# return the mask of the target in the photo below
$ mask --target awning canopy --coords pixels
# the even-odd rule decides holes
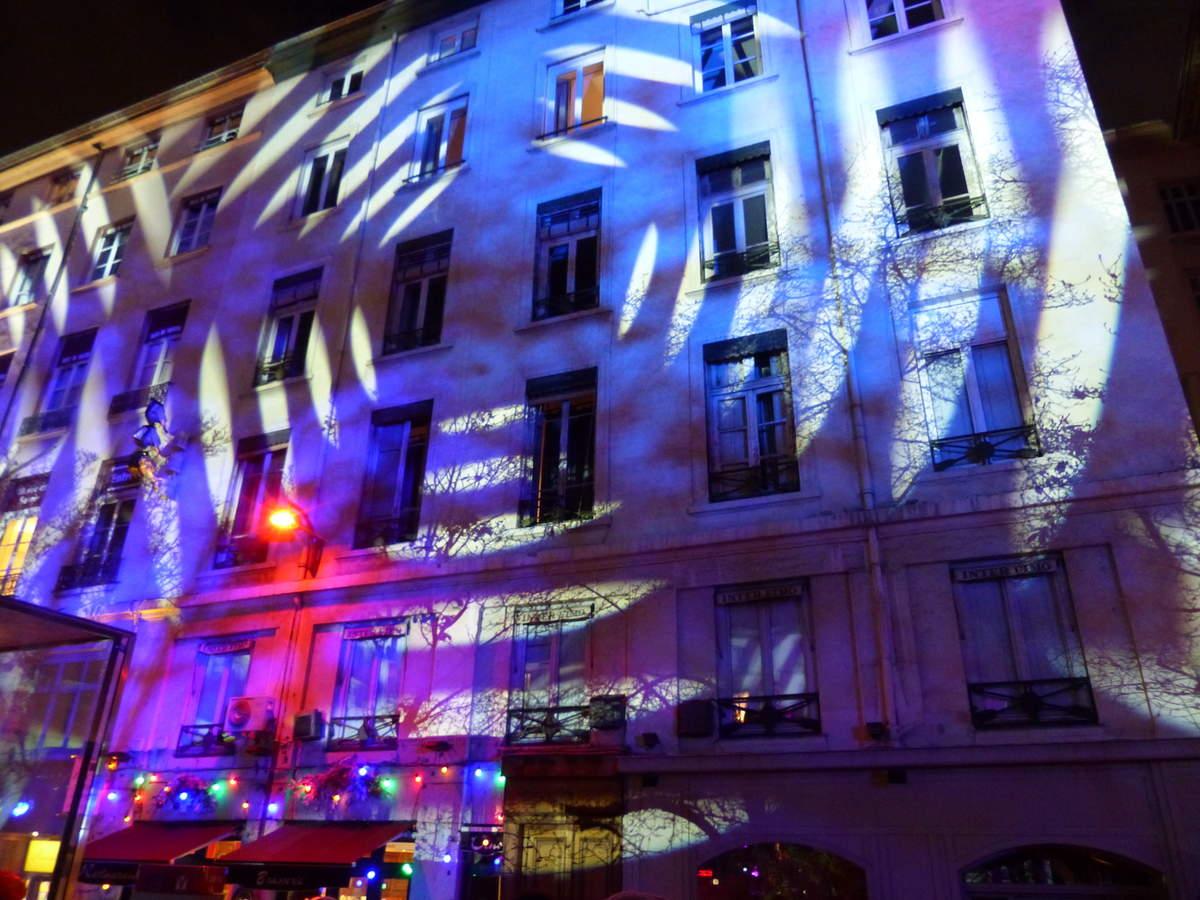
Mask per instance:
[[[146,821],[136,823],[122,830],[90,842],[84,847],[81,880],[90,883],[132,883],[136,876],[138,863],[170,863],[238,832],[241,823],[231,822],[160,822]]]
[[[245,845],[222,858],[221,862],[229,867],[229,882],[263,888],[288,889],[342,886],[349,882],[355,862],[369,857],[389,842],[410,835],[413,826],[407,822],[293,822],[286,823],[261,839]]]

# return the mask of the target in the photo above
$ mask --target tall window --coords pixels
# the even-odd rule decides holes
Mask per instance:
[[[91,275],[93,281],[117,275],[133,225],[132,219],[110,225],[101,231],[98,238]]]
[[[51,178],[48,194],[48,203],[52,206],[68,202],[74,199],[77,190],[81,172],[77,169],[60,172]]]
[[[418,529],[432,408],[432,400],[395,408],[376,411],[373,415],[368,465],[355,537],[355,547],[390,545],[415,538]]]
[[[345,626],[343,633],[343,648],[336,686],[330,733],[330,747],[340,749],[377,749],[395,746],[397,741],[398,707],[401,692],[407,623],[389,622],[369,625]]]
[[[187,317],[189,304],[185,302],[149,311],[146,316],[143,338],[135,370],[133,387],[140,388],[166,384],[171,380],[175,355]]]
[[[929,24],[945,17],[941,0],[865,0],[870,30],[872,39],[878,39]]]
[[[42,298],[45,287],[45,277],[51,252],[45,248],[22,253],[18,265],[18,270],[9,302],[13,306],[36,302]]]
[[[78,546],[76,562],[63,567],[58,584],[60,590],[116,582],[126,539],[135,509],[137,483],[132,476],[127,459],[108,460],[102,468],[95,507]]]
[[[204,138],[199,149],[204,149],[219,145],[237,139],[243,115],[244,107],[239,107],[232,109],[226,110],[209,117],[206,122]]]
[[[33,688],[24,720],[28,726],[27,750],[54,751],[78,750],[83,747],[89,732],[105,664],[104,654],[86,651],[82,653],[78,649],[65,653],[56,653],[40,662],[34,675]]]
[[[94,341],[95,328],[64,336],[60,341],[57,360],[43,404],[43,411],[47,412],[65,409],[73,409],[79,405]]]
[[[1095,723],[1096,714],[1061,560],[1054,556],[979,561],[957,565],[951,568],[973,722],[978,727]]]
[[[594,500],[594,463],[597,371],[592,368],[564,374],[534,379],[527,383],[527,451],[520,515],[522,525],[591,518]]]
[[[699,91],[709,91],[762,75],[762,62],[759,42],[755,29],[756,3],[743,1],[728,4],[692,17],[691,28],[698,47]]]
[[[324,88],[319,102],[323,104],[335,101],[359,92],[362,88],[363,72],[362,68],[356,68],[340,73],[328,79]]]
[[[1169,227],[1172,233],[1186,233],[1200,230],[1200,181],[1190,181],[1165,185],[1160,188],[1160,194]]]
[[[13,596],[38,522],[38,516],[48,481],[48,476],[40,475],[14,479],[9,484],[4,501],[3,518],[0,522],[0,596]]]
[[[514,641],[507,739],[509,743],[584,743],[590,738],[590,726],[587,709],[588,698],[586,687],[589,613],[566,619],[519,623],[514,626],[518,640]]]
[[[155,138],[127,148],[123,152],[122,165],[116,180],[122,180],[130,178],[150,170],[154,165],[159,147],[159,140]]]
[[[442,60],[475,48],[477,43],[478,31],[478,19],[473,19],[468,22],[461,23],[451,28],[438,32],[434,37],[434,44],[429,61],[434,62]]]
[[[435,344],[440,340],[453,233],[452,229],[401,243],[397,246],[396,260],[383,343],[383,354],[392,353]]]
[[[537,211],[537,280],[532,319],[537,320],[593,308],[598,305],[599,258],[601,190],[594,189],[539,205]]]
[[[779,330],[704,346],[708,405],[709,499],[714,502],[799,490],[799,483],[786,331]]]
[[[960,90],[955,89],[885,109],[877,113],[888,155],[889,187],[895,220],[899,234],[928,231],[987,217],[988,212],[973,154]]]
[[[185,199],[181,207],[180,219],[175,239],[174,254],[181,254],[208,246],[221,192],[219,188]]]
[[[269,546],[260,536],[265,514],[282,498],[282,483],[289,432],[283,431],[240,440],[238,446],[236,470],[231,488],[228,517],[219,540],[214,566],[220,568],[264,562],[268,554]]]
[[[779,735],[820,732],[809,616],[808,584],[804,580],[743,585],[717,589],[716,600],[718,618],[720,731],[723,736]]]
[[[564,134],[574,129],[597,124],[605,120],[604,53],[599,51],[549,67],[546,131],[540,138],[546,138]]]
[[[437,106],[421,110],[417,125],[417,149],[410,181],[429,177],[447,169],[456,167],[464,162],[464,151],[468,97],[462,96]]]
[[[228,703],[235,697],[244,696],[251,659],[252,647],[243,645],[250,642],[239,641],[235,642],[214,642],[210,645],[202,645],[197,657],[193,686],[193,693],[196,697],[194,720],[197,724],[224,725]]]
[[[994,295],[926,306],[913,310],[930,434],[933,465],[936,471],[963,464],[987,464],[1007,459],[1033,457],[1038,453],[1035,431],[1026,416],[1018,387],[1015,350],[1007,334],[1007,316],[1000,296]]]
[[[703,258],[702,273],[705,279],[735,276],[779,265],[779,248],[776,238],[771,183],[772,174],[769,142],[763,142],[742,149],[697,160]]]
[[[569,15],[577,12],[601,2],[601,0],[556,0],[556,16],[562,16]]]
[[[346,141],[314,149],[307,154],[302,171],[302,190],[299,214],[305,216],[321,210],[332,208],[337,205],[347,151]]]
[[[254,384],[260,385],[304,374],[309,341],[314,320],[322,273],[321,267],[278,279],[274,284],[268,318]]]

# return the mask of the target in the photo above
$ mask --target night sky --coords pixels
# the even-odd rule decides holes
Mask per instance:
[[[373,4],[365,0],[208,0],[199,3],[176,0],[76,0],[56,3],[52,0],[0,0],[0,63],[11,114],[0,118],[0,155],[19,149],[230,63],[274,43]],[[1083,62],[1105,127],[1158,118],[1171,119],[1191,0],[1065,0]]]

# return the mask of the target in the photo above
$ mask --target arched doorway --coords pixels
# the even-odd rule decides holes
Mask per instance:
[[[699,885],[697,895],[700,900],[832,900],[867,900],[866,876],[860,867],[838,856],[806,846],[782,843],[759,843],[731,850],[709,860],[700,866],[696,874]]]
[[[962,872],[966,897],[990,900],[1058,900],[1068,897],[1090,900],[1167,900],[1164,876],[1156,870],[1118,855],[1082,847],[1055,845],[1038,845],[1011,850],[970,867]]]

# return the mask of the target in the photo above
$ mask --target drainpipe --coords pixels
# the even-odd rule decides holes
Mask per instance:
[[[830,197],[824,160],[806,35],[803,25],[802,0],[795,0],[797,21],[821,200],[821,212],[828,243],[829,275],[836,304],[838,329],[845,359],[845,382],[860,500],[866,519],[866,559],[871,616],[877,655],[877,683],[880,722],[889,723],[891,706],[889,673],[895,668],[892,650],[887,634],[884,611],[887,595],[876,515],[876,502],[857,367],[847,327],[840,283],[838,260],[835,250]],[[855,686],[859,727],[865,731],[866,720],[861,688]]]

